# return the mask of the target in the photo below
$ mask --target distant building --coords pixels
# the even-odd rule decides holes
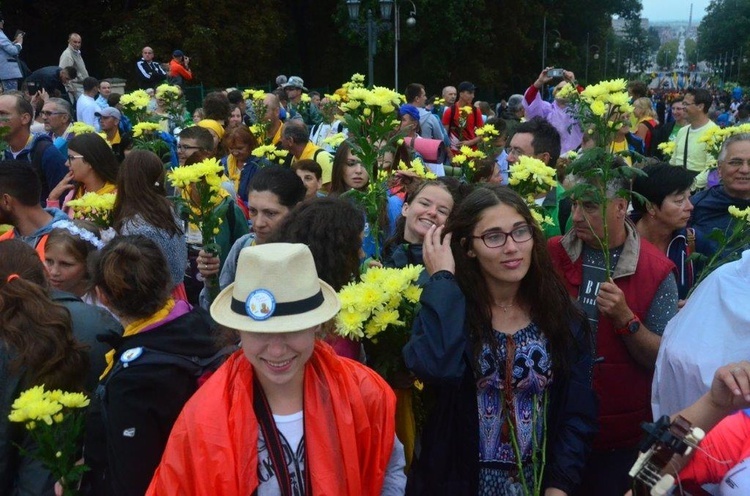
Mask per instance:
[[[627,20],[623,18],[612,18],[612,27],[614,31],[617,36],[625,36],[626,30]],[[642,30],[648,31],[650,25],[649,20],[645,18],[640,18]]]

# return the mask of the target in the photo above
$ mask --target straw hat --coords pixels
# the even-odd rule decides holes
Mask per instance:
[[[340,304],[337,296],[331,286],[318,278],[313,258],[309,249],[305,244],[271,243],[244,248],[240,253],[235,281],[221,292],[211,306],[210,313],[214,320],[221,325],[241,331],[264,333],[283,333],[304,330],[330,320],[339,312]]]

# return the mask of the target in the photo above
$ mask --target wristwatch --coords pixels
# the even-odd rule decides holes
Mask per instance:
[[[616,334],[626,336],[635,334],[640,329],[641,323],[640,319],[634,314],[633,318],[628,321],[625,326],[615,330]]]

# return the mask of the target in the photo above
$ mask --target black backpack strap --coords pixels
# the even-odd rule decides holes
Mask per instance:
[[[53,145],[51,140],[35,137],[29,154],[32,166],[38,175],[42,183],[42,189],[45,190],[45,185],[47,192],[57,185],[51,185],[47,184],[46,174],[44,172],[42,164],[43,155],[48,148]]]

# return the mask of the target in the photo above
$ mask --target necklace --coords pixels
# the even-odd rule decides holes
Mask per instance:
[[[502,309],[504,313],[507,313],[509,308],[513,307],[515,306],[515,302],[508,305],[502,305],[495,302],[493,302],[493,305]]]

